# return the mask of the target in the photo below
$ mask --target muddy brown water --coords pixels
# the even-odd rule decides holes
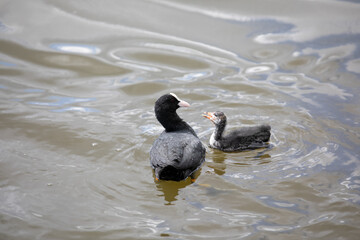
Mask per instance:
[[[263,239],[358,239],[360,235],[360,159],[359,109],[360,53],[360,5],[355,1],[193,1],[189,2],[177,1],[12,1],[0,1],[0,239]],[[228,115],[229,128],[267,123],[272,126],[271,146],[267,149],[230,153],[207,149],[206,161],[200,171],[196,182],[155,182],[149,163],[149,149],[162,130],[153,113],[154,102],[161,94],[173,92],[191,104],[190,108],[178,110],[179,115],[193,127],[203,142],[207,143],[214,126],[200,115],[204,112],[220,110]]]

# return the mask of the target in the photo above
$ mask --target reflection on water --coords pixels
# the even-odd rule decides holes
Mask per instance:
[[[98,110],[90,108],[84,107],[70,106],[63,108],[54,109],[53,107],[62,107],[66,105],[69,105],[79,103],[94,101],[97,99],[93,98],[76,98],[70,97],[52,96],[47,97],[47,98],[40,102],[32,101],[26,103],[41,106],[45,106],[52,107],[52,111],[56,112],[71,111],[95,112],[99,111]]]
[[[50,48],[60,51],[65,52],[71,53],[86,54],[98,54],[100,51],[100,49],[94,46],[92,46],[81,44],[64,44],[54,43],[50,45]]]
[[[166,204],[166,205],[170,205],[173,204],[172,202],[176,201],[180,189],[184,188],[192,183],[190,179],[185,179],[187,180],[179,182],[169,181],[160,181],[156,183],[156,185],[158,189],[158,191],[160,191],[164,194],[161,194],[164,198],[167,203]]]
[[[213,169],[216,174],[221,175],[225,174],[226,170],[226,166],[225,161],[227,157],[228,154],[225,153],[221,151],[214,150],[214,153],[212,157],[212,163],[209,163],[208,166],[209,167]]]
[[[131,1],[120,4],[116,1],[63,2],[58,1],[26,2],[6,1],[0,5],[0,203],[0,239],[157,239],[161,238],[178,239],[211,238],[242,239],[299,239],[356,239],[359,234],[360,173],[359,156],[359,83],[359,4],[354,1],[305,1],[294,4],[281,1],[221,2],[210,3],[156,0],[152,1]],[[214,127],[201,117],[201,112],[221,110],[228,115],[229,129],[266,123],[273,127],[269,148],[233,153],[226,153],[208,148],[205,162],[195,183],[188,179],[182,182],[154,181],[149,161],[149,151],[153,142],[163,130],[153,114],[154,101],[161,95],[172,91],[190,103],[190,108],[178,110],[180,116],[194,128],[203,142],[207,144]]]

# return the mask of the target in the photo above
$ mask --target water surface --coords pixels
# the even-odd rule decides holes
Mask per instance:
[[[305,239],[357,239],[360,233],[359,105],[360,55],[360,5],[355,1],[253,1],[249,2],[197,1],[160,1],[88,1],[84,2],[36,1],[1,1],[0,7],[0,239]],[[158,96],[172,91],[193,106],[177,111],[195,130],[203,142],[207,143],[214,126],[201,116],[202,112],[221,110],[228,115],[229,128],[267,123],[272,126],[271,148],[229,154],[208,148],[206,159],[196,182],[155,182],[149,163],[150,146],[163,129],[154,116],[153,106]]]

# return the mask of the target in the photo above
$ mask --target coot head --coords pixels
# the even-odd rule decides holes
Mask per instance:
[[[217,112],[205,112],[202,116],[209,119],[210,120],[216,125],[226,125],[226,117],[224,113],[220,111],[215,111]]]
[[[179,107],[189,107],[190,104],[180,99],[173,93],[169,93],[162,96],[155,102],[155,114],[157,119],[165,129],[167,132],[178,131],[187,129],[194,134],[196,134],[191,127],[179,117],[176,111]]]
[[[190,104],[180,99],[173,93],[169,93],[162,96],[156,101],[155,106],[155,113],[158,109],[159,110],[167,112],[174,112],[180,107],[189,107],[190,105]]]

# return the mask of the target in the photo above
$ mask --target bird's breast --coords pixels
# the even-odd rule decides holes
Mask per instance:
[[[218,145],[218,141],[215,140],[215,133],[213,133],[210,138],[209,143],[211,147],[216,148]]]

